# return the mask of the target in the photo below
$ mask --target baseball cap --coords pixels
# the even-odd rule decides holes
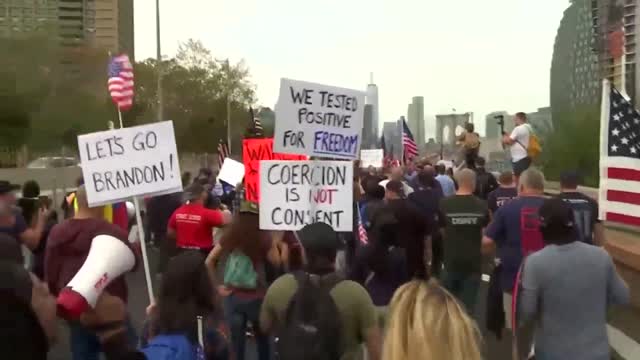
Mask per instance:
[[[342,248],[344,244],[338,236],[337,232],[328,224],[321,222],[315,222],[317,223],[308,224],[299,231],[298,235],[301,243],[305,250],[310,251],[337,250]]]
[[[259,214],[259,208],[258,203],[244,200],[241,203],[239,211],[241,213],[246,213]]]
[[[9,193],[20,189],[22,187],[19,185],[10,183],[9,181],[4,180],[0,180],[0,195],[3,194]]]
[[[539,210],[539,214],[541,227],[549,229],[572,229],[574,225],[574,219],[573,212],[569,204],[563,200],[558,198],[551,198],[545,200]]]

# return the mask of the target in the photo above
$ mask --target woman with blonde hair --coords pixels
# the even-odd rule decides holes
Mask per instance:
[[[392,300],[390,316],[388,320],[383,352],[383,360],[439,360],[443,359],[452,360],[481,360],[481,352],[480,347],[481,335],[474,321],[469,317],[463,305],[457,302],[452,295],[435,281],[415,280],[404,285],[397,290]]]

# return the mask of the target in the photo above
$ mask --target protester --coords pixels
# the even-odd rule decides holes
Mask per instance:
[[[18,185],[12,184],[8,181],[0,180],[0,234],[6,234],[17,240],[31,250],[33,250],[37,248],[44,232],[49,212],[45,209],[39,209],[33,228],[29,226],[20,211],[16,206],[17,201],[14,192],[21,187]]]
[[[443,195],[439,183],[434,177],[433,167],[425,167],[425,169],[418,174],[418,186],[416,191],[409,196],[409,200],[421,213],[426,222],[431,225],[430,227],[431,231],[429,235],[431,236],[431,260],[430,273],[434,276],[439,276],[442,267],[443,253],[442,237],[438,227],[438,219],[439,205]]]
[[[400,247],[396,235],[399,223],[389,208],[384,208],[385,214],[378,214],[378,220],[375,228],[370,232],[369,243],[358,251],[354,265],[349,274],[349,278],[364,286],[370,294],[374,304],[379,307],[387,307],[396,289],[410,280],[405,248]]]
[[[511,159],[514,173],[517,183],[519,182],[519,178],[523,172],[529,168],[533,160],[528,155],[528,149],[531,136],[533,131],[531,127],[528,123],[526,114],[522,112],[517,112],[514,119],[516,125],[511,134],[504,134],[502,140],[503,144],[510,146]]]
[[[406,250],[409,269],[409,277],[426,278],[429,253],[431,248],[430,241],[430,236],[433,226],[411,202],[404,198],[402,193],[403,189],[402,183],[395,181],[390,181],[387,185],[385,199],[386,203],[384,208],[375,213],[371,223],[372,228],[375,229],[378,225],[384,221],[384,214],[388,212],[394,215],[399,224],[397,234],[397,243]]]
[[[463,148],[465,161],[467,168],[472,169],[476,169],[476,161],[478,157],[480,146],[480,138],[479,134],[474,131],[474,123],[467,122],[464,127],[465,129],[461,135],[457,138],[457,142],[462,145]]]
[[[204,345],[203,350],[206,360],[223,360],[230,359],[230,353],[228,341],[228,330],[223,318],[223,312],[219,305],[213,282],[205,265],[205,257],[197,251],[183,253],[171,259],[163,279],[156,304],[151,306],[147,330],[142,343],[145,352],[150,360],[154,360],[153,354],[158,352],[157,346],[178,343],[180,342],[170,338],[176,335],[186,337],[192,347],[199,347],[198,330],[202,331]],[[197,320],[198,316],[202,317],[203,326],[200,330]]]
[[[245,201],[241,206],[240,212],[235,217],[229,228],[223,235],[220,242],[209,255],[207,259],[207,265],[211,273],[215,273],[215,268],[221,259],[226,258],[224,266],[223,287],[225,317],[229,323],[235,358],[239,360],[245,359],[245,333],[249,322],[254,325],[259,360],[269,360],[270,353],[269,338],[259,330],[259,313],[267,288],[267,262],[278,269],[281,265],[280,250],[284,242],[272,240],[269,232],[259,231],[259,221],[257,204]]]
[[[436,170],[437,174],[436,179],[439,183],[443,192],[443,196],[447,197],[455,195],[456,187],[454,181],[451,177],[446,174],[446,168],[444,164],[436,164]]]
[[[475,323],[453,296],[434,281],[415,280],[399,288],[392,300],[384,344],[383,355],[383,360],[407,360],[430,359],[465,360],[481,360],[481,335]]]
[[[560,359],[607,360],[611,359],[607,330],[607,309],[613,305],[630,303],[629,289],[617,273],[611,257],[605,250],[577,241],[576,230],[577,223],[570,205],[561,199],[550,199],[545,201],[539,209],[540,227],[546,247],[526,258],[522,275],[522,291],[520,301],[520,323],[535,322],[535,353],[537,359]]]
[[[540,226],[538,211],[544,200],[544,175],[536,169],[527,169],[521,176],[519,185],[519,196],[505,204],[497,210],[492,221],[486,230],[483,245],[489,249],[497,245],[498,255],[502,264],[502,275],[501,284],[503,291],[503,301],[506,318],[506,324],[509,329],[513,321],[511,308],[513,291],[517,274],[524,258],[530,254],[544,248]]]
[[[315,223],[304,227],[299,234],[306,256],[305,272],[283,275],[270,286],[261,310],[260,323],[263,330],[268,333],[275,334],[277,329],[284,329],[279,335],[278,352],[282,359],[282,355],[290,355],[285,359],[314,359],[324,355],[332,359],[354,360],[360,358],[360,343],[365,341],[369,360],[380,360],[381,336],[374,304],[364,288],[356,282],[340,279],[335,272],[335,262],[337,251],[343,245],[336,233],[329,225],[322,223]],[[309,326],[315,326],[319,330],[312,333],[304,331]],[[305,309],[301,314],[300,309]]]
[[[391,169],[391,173],[388,180],[382,180],[379,184],[385,188],[389,181],[396,181],[401,183],[403,188],[403,196],[407,196],[411,194],[414,190],[406,181],[404,175],[404,171],[402,167],[395,167]]]
[[[78,208],[73,218],[54,226],[50,233],[45,254],[45,279],[53,294],[57,296],[80,269],[84,263],[90,250],[92,239],[99,235],[110,235],[120,240],[129,247],[128,234],[118,226],[108,222],[103,218],[104,210],[102,206],[89,208],[86,189],[82,186],[77,189],[76,200]],[[97,359],[101,349],[99,341],[94,334],[77,322],[73,321],[69,323],[72,356],[73,360],[86,360]],[[126,303],[128,295],[127,285],[123,275],[113,280],[105,290],[120,298]],[[136,343],[133,329],[129,325],[131,342]]]
[[[470,169],[463,169],[458,172],[457,177],[459,188],[456,195],[443,199],[440,204],[440,225],[443,229],[444,257],[444,272],[442,278],[442,284],[466,306],[468,313],[473,314],[481,279],[482,250],[482,231],[490,219],[486,202],[474,196],[473,192],[476,187],[476,174]]]
[[[500,174],[498,181],[499,181],[499,187],[491,192],[488,196],[488,205],[492,215],[501,207],[509,201],[517,197],[518,195],[515,185],[512,171],[505,171]]]
[[[32,272],[40,279],[44,279],[44,253],[48,236],[51,229],[57,222],[57,215],[55,211],[51,211],[51,205],[47,198],[40,198],[40,189],[39,184],[35,181],[31,180],[22,185],[22,196],[17,203],[21,210],[26,223],[31,228],[36,228],[38,225],[38,218],[41,210],[47,212],[46,222],[40,239],[36,248],[32,249],[33,257],[30,266]]]
[[[175,242],[167,240],[167,231],[169,220],[174,212],[182,205],[182,200],[183,194],[180,192],[175,193],[155,196],[150,199],[147,204],[147,220],[148,228],[154,243],[159,249],[159,255],[157,272],[161,274],[165,271],[169,258],[175,254]]]
[[[477,157],[475,170],[477,179],[476,183],[476,187],[474,191],[474,195],[484,200],[488,200],[488,195],[493,191],[499,187],[498,183],[494,175],[485,169],[486,162],[483,157]]]
[[[578,191],[578,187],[580,184],[580,176],[575,172],[570,171],[561,174],[560,181],[561,193],[557,196],[568,203],[573,211],[575,226],[575,230],[578,235],[578,239],[583,242],[599,246],[603,246],[605,242],[604,232],[604,228],[599,218],[599,205],[594,199]]]
[[[169,220],[167,230],[167,240],[169,244],[175,243],[177,252],[192,250],[200,250],[206,257],[212,249],[214,245],[213,238],[213,228],[225,226],[231,221],[231,214],[227,211],[223,211],[208,209],[204,207],[204,203],[209,195],[204,186],[198,183],[194,183],[185,190],[185,197],[186,203],[173,212]]]
[[[364,180],[364,197],[359,203],[359,209],[362,223],[368,231],[371,227],[371,219],[377,210],[384,205],[385,190],[384,187],[380,186],[376,178],[368,178]]]

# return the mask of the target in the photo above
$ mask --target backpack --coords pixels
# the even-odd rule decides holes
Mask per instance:
[[[474,132],[466,132],[464,140],[464,145],[463,143],[464,148],[468,150],[477,149],[480,145],[480,139],[478,134]]]
[[[172,335],[160,335],[153,338],[149,343],[149,344],[140,350],[148,360],[205,360],[204,352],[201,346],[193,344],[185,335],[174,334]]]
[[[330,294],[331,290],[344,279],[336,273],[320,277],[313,277],[303,271],[293,273],[298,284],[298,288],[288,305],[285,315],[283,327],[279,335],[278,346],[278,360],[339,360],[342,355],[341,337],[342,331],[341,317],[336,304]]]
[[[258,276],[251,258],[239,250],[234,250],[228,257],[225,267],[224,274],[224,284],[241,289],[256,289],[258,282]]]
[[[531,125],[527,124],[527,128],[529,132],[529,141],[528,146],[525,147],[522,143],[518,142],[527,152],[528,157],[533,160],[537,158],[542,152],[542,148],[540,140],[536,134],[535,134]]]

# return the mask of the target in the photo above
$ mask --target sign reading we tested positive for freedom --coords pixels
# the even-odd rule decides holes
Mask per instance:
[[[282,79],[279,98],[276,108],[276,120],[274,136],[274,151],[279,153],[300,154],[318,157],[353,160],[358,159],[361,142],[365,101],[365,92],[287,79]]]
[[[86,134],[78,136],[78,143],[84,180],[90,206],[97,206],[116,202],[135,196],[166,194],[182,190],[182,185],[173,125],[172,121],[165,121],[152,124]]]

